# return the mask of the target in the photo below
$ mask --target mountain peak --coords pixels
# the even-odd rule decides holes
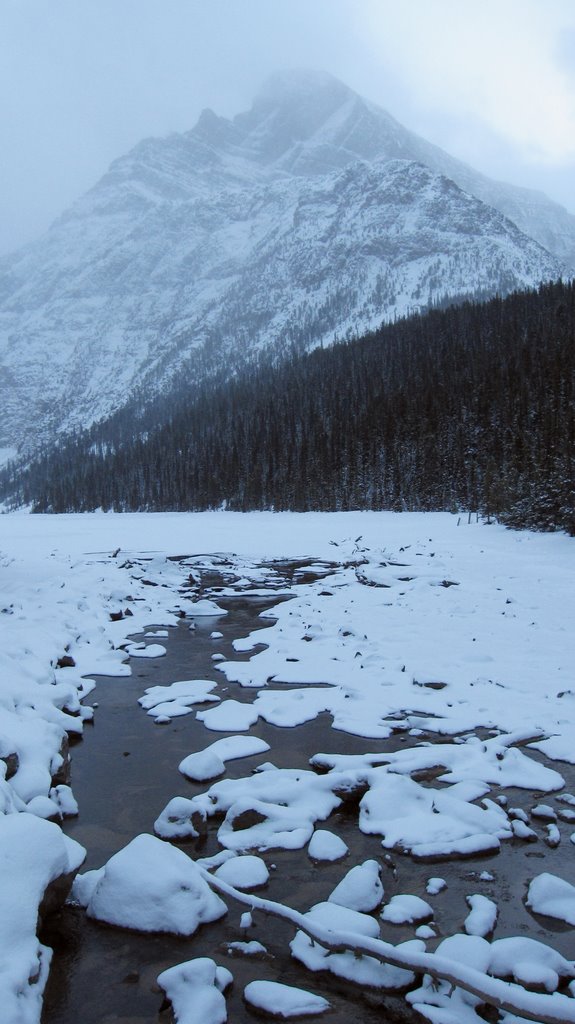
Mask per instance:
[[[264,84],[256,96],[251,110],[236,116],[233,124],[244,134],[249,147],[265,162],[277,160],[293,146],[306,141],[316,134],[337,112],[359,98],[346,86],[328,73],[306,70],[289,70],[274,73]]]
[[[283,353],[292,345],[303,347],[373,328],[382,321],[447,296],[501,292],[560,276],[563,266],[490,207],[497,206],[531,235],[547,235],[559,250],[575,250],[575,222],[564,212],[484,178],[403,128],[393,117],[324,72],[288,71],[273,75],[258,94],[250,111],[230,120],[205,109],[192,131],[144,141],[114,164],[102,180],[56,223],[42,242],[0,265],[0,438],[6,446],[37,442],[59,429],[88,424],[120,407],[133,389],[156,390],[182,373],[224,372],[266,348]]]
[[[334,76],[327,72],[305,68],[296,68],[279,70],[270,75],[265,81],[256,95],[253,105],[268,104],[278,105],[287,102],[309,99],[317,100],[318,96],[331,99],[339,104],[346,101],[350,96],[355,95],[351,89]]]

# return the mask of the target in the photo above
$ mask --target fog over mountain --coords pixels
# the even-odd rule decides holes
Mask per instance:
[[[62,430],[84,426],[122,406],[134,390],[153,391],[187,379],[190,387],[206,374],[228,372],[264,350],[276,355],[314,347],[452,297],[498,294],[570,274],[575,264],[575,218],[542,194],[494,182],[402,127],[395,119],[323,72],[280,73],[266,83],[249,111],[227,120],[206,109],[191,132],[146,140],[112,164],[107,174],[57,221],[43,239],[0,261],[1,446],[33,447]]]

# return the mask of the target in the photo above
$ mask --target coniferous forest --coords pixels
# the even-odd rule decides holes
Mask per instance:
[[[177,390],[149,405],[136,401],[110,419],[64,441],[26,465],[9,465],[0,476],[0,494],[10,508],[23,503],[40,512],[107,510],[202,510],[224,506],[229,509],[322,510],[370,509],[478,511],[514,526],[575,531],[575,284],[561,282],[482,303],[471,302],[402,319],[365,337],[302,355],[296,352],[279,366],[261,358],[230,380],[214,380],[196,389],[184,379]]]

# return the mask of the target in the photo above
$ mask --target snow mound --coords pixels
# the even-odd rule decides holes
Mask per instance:
[[[362,864],[356,865],[350,869],[328,898],[329,902],[360,912],[370,912],[377,908],[383,899],[384,891],[380,878],[380,865],[374,860],[367,860]]]
[[[215,872],[216,877],[240,890],[250,890],[266,884],[269,878],[269,873],[264,861],[259,857],[252,855],[245,855],[229,858]]]
[[[353,934],[375,938],[379,937],[379,926],[374,917],[328,902],[315,905],[304,917],[334,933],[334,939],[344,944],[349,934],[350,951],[333,953],[299,930],[290,944],[291,954],[311,971],[327,970],[336,976],[358,984],[385,990],[402,989],[413,982],[415,975],[410,971],[384,964],[369,956],[363,955],[358,958],[353,951]],[[419,951],[424,949],[424,943],[418,940],[411,940],[397,947]]]
[[[207,728],[214,731],[229,732],[246,731],[257,722],[259,715],[258,711],[250,704],[240,702],[230,699],[221,703],[218,707],[197,713],[197,719],[203,722]]]
[[[126,646],[126,652],[130,657],[143,658],[155,658],[165,656],[167,652],[166,648],[160,644],[151,644],[147,645],[140,643],[135,643]]]
[[[234,736],[220,739],[211,744],[203,750],[192,753],[182,760],[179,765],[179,771],[187,777],[195,781],[205,781],[216,777],[224,772],[226,761],[262,753],[270,749],[269,744],[260,738],[248,736]]]
[[[433,917],[433,909],[426,901],[414,895],[406,894],[398,894],[392,897],[381,913],[381,919],[389,923],[400,925],[426,921]]]
[[[201,599],[192,603],[187,609],[187,614],[192,617],[211,617],[216,616],[220,617],[228,614],[227,610],[222,609],[217,603],[208,599]]]
[[[555,950],[540,941],[527,937],[507,937],[491,942],[490,953],[489,973],[500,978],[510,978],[529,988],[541,988],[548,992],[555,992],[561,980],[569,980],[575,978],[575,963],[567,960]]]
[[[575,886],[552,874],[544,872],[535,877],[530,884],[528,891],[527,904],[534,912],[563,921],[570,925],[575,927]]]
[[[237,954],[250,957],[255,957],[259,958],[264,957],[267,953],[266,947],[261,943],[255,940],[249,941],[235,941],[227,943],[226,948],[229,954],[233,956]]]
[[[158,976],[157,981],[171,1003],[176,1024],[225,1024],[227,1017],[226,1001],[223,993],[233,981],[233,977],[229,970],[219,966],[210,958],[202,957],[179,964],[163,972]]]
[[[465,931],[468,935],[473,935],[485,937],[492,933],[496,925],[498,914],[498,907],[493,901],[480,894],[476,894],[465,897],[470,909],[470,913],[466,918],[464,923]]]
[[[300,849],[310,841],[316,820],[325,820],[342,801],[333,791],[340,777],[318,776],[312,771],[271,767],[245,779],[223,780],[212,785],[207,794],[211,802],[211,813],[224,813],[225,817],[217,835],[221,845],[237,851],[255,849],[263,850],[275,848]]]
[[[373,784],[360,802],[360,829],[367,834],[381,834],[383,846],[388,849],[396,847],[410,852],[417,858],[447,858],[453,856],[470,856],[482,852],[500,849],[500,839],[511,836],[511,828],[506,814],[498,805],[491,803],[489,807],[479,807],[445,790],[432,790],[421,785],[410,778],[389,773],[384,769],[375,769]]]
[[[252,981],[244,988],[244,998],[246,1002],[257,1010],[273,1017],[278,1017],[282,1019],[291,1019],[303,1016],[318,1015],[330,1009],[330,1003],[322,997],[298,988],[275,982],[265,981]]]
[[[73,894],[86,908],[89,916],[110,924],[146,932],[169,932],[181,935],[192,935],[201,924],[216,920],[226,913],[227,907],[210,889],[196,865],[185,853],[150,835],[141,834],[111,858],[102,869],[84,874],[75,884]]]
[[[430,895],[436,895],[447,888],[447,882],[442,877],[433,876],[428,879],[426,887],[426,892]]]
[[[308,854],[313,860],[322,861],[336,861],[344,857],[348,852],[348,847],[340,837],[327,830],[317,829],[314,832],[308,846]]]
[[[182,797],[176,797],[171,799],[158,817],[154,823],[154,832],[163,839],[176,839],[197,838],[204,833],[208,814],[211,809],[210,801],[205,798],[198,796],[191,799]]]

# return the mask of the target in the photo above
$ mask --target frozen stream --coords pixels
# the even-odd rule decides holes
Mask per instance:
[[[232,648],[233,641],[271,623],[258,614],[279,600],[272,594],[267,598],[227,597],[219,602],[230,611],[224,619],[198,618],[193,633],[185,620],[163,640],[168,655],[157,659],[131,659],[132,675],[124,678],[98,677],[93,699],[98,705],[94,727],[86,727],[83,740],[72,749],[72,783],[81,814],[65,823],[65,831],[88,849],[84,870],[99,867],[140,832],[153,832],[154,821],[170,799],[177,795],[192,797],[210,784],[192,784],[177,771],[182,758],[223,735],[209,731],[192,713],[159,727],[136,703],[147,687],[192,678],[217,680],[217,696],[252,703],[258,692],[227,681],[211,659],[216,652],[235,662],[249,659]],[[336,1023],[422,1020],[400,997],[351,986],[330,976],[309,973],[289,956],[288,945],[294,929],[256,914],[248,935],[240,931],[239,921],[243,908],[229,901],[230,912],[218,922],[203,927],[189,939],[139,933],[105,926],[87,918],[81,908],[69,906],[48,923],[40,938],[56,951],[45,996],[42,1024],[152,1024],[170,1017],[160,1013],[163,997],[156,984],[156,975],[172,965],[199,956],[210,956],[233,972],[234,985],[227,998],[228,1020],[238,1024],[257,1020],[241,999],[245,984],[254,979],[276,980],[325,995],[334,1007],[328,1019]],[[568,957],[572,955],[572,929],[561,923],[532,915],[524,906],[527,879],[544,870],[568,878],[572,874],[573,850],[567,825],[559,849],[512,840],[502,844],[499,854],[437,864],[419,864],[406,855],[386,854],[378,837],[365,835],[357,828],[357,805],[344,806],[332,814],[324,826],[343,837],[351,853],[343,863],[312,863],[305,848],[299,851],[275,850],[263,855],[272,877],[261,894],[303,911],[327,897],[351,865],[373,857],[382,863],[386,901],[395,893],[412,893],[425,897],[426,880],[437,874],[447,879],[448,888],[433,900],[438,938],[460,931],[469,910],[465,896],[480,892],[499,905],[497,936],[526,935],[548,943]],[[277,767],[308,768],[309,758],[317,752],[340,754],[401,750],[415,741],[402,731],[384,740],[366,740],[332,729],[331,717],[325,713],[303,726],[281,729],[260,720],[248,732],[269,742],[270,752],[228,762],[225,778],[247,777],[260,762],[270,759]],[[193,857],[207,857],[219,850],[216,833],[219,822],[211,822],[207,839],[180,844]],[[269,953],[263,959],[229,954],[225,943],[252,938],[264,943]],[[384,926],[383,935],[394,943],[414,937],[414,926]],[[506,789],[509,802],[529,809],[539,797],[527,791]],[[575,771],[562,763],[567,789],[573,792]],[[212,630],[222,631],[223,639],[211,639]],[[529,756],[543,762],[543,756],[531,751]],[[486,870],[493,879],[479,879]]]
[[[184,779],[176,768],[182,758],[216,738],[192,714],[158,727],[136,702],[148,685],[166,685],[179,678],[214,678],[223,698],[233,689],[235,699],[251,702],[256,693],[225,682],[210,658],[217,651],[238,660],[248,659],[232,650],[231,641],[271,623],[258,617],[261,611],[279,600],[241,597],[219,602],[231,612],[224,619],[199,618],[192,633],[185,621],[161,641],[169,648],[166,658],[132,660],[132,675],[124,678],[98,677],[93,699],[97,706],[94,728],[86,728],[83,740],[72,749],[72,782],[80,807],[80,816],[63,824],[66,832],[85,846],[89,854],[82,870],[99,867],[140,832],[152,832],[155,818],[174,794],[192,796],[206,787]],[[238,929],[242,908],[231,906],[230,913],[220,921],[203,927],[190,940],[164,934],[150,935],[105,926],[87,918],[82,908],[68,906],[50,921],[41,938],[56,951],[45,996],[42,1024],[149,1024],[169,1017],[159,1015],[163,997],[156,984],[157,974],[174,964],[198,956],[209,956],[231,969],[236,983],[228,997],[228,1019],[239,1024],[256,1020],[243,1001],[242,992],[249,980],[270,979],[324,993],[334,1005],[333,1024],[349,1024],[357,1001],[362,1001],[361,1018],[364,1022],[413,1018],[398,1001],[376,994],[365,996],[333,978],[316,979],[289,957],[287,946],[294,929],[261,917],[246,936]],[[277,766],[306,767],[308,758],[318,750],[352,753],[365,750],[365,740],[335,733],[326,715],[297,729],[280,729],[262,721],[249,732],[267,740]],[[342,876],[342,865],[313,865],[305,852],[277,850],[264,859],[278,866],[264,892],[272,898],[285,899],[287,885],[290,904],[303,911],[333,889]],[[331,825],[344,836],[356,860],[378,854],[378,841],[357,831],[356,814],[335,813]],[[264,941],[271,956],[259,959],[228,955],[225,944],[246,937]],[[259,755],[228,762],[226,778],[246,776],[265,758]],[[181,845],[193,855],[207,856],[218,849],[215,824],[205,840]],[[394,1003],[402,1018],[381,1016],[382,1003]],[[209,639],[214,628],[225,634],[221,640]]]
[[[568,536],[521,533],[443,513],[240,514],[222,513],[3,517],[0,614],[0,759],[4,762],[0,846],[0,1016],[7,1024],[40,1023],[49,963],[54,960],[44,1011],[45,1022],[158,1022],[164,992],[198,963],[227,965],[235,980],[227,1004],[208,979],[205,986],[231,1022],[253,1019],[243,1000],[246,981],[277,978],[331,999],[339,1022],[397,1017],[412,1024],[415,1010],[434,1024],[474,1024],[498,1016],[480,1003],[503,999],[509,1010],[497,1024],[515,1024],[519,1013],[558,1024],[575,1023],[575,759],[573,753],[575,697],[575,546]],[[77,903],[44,923],[41,945],[35,929],[45,889],[77,869],[87,848],[87,860],[74,887]],[[223,904],[206,886],[261,883],[270,880],[246,902],[261,901],[251,927],[232,891]],[[388,997],[389,984],[409,981],[366,955],[354,956],[358,947],[426,975],[414,990]],[[293,916],[290,926],[262,916],[267,896],[283,912]],[[210,596],[231,610],[211,622],[204,618]],[[291,558],[319,572],[315,579],[284,569]],[[72,792],[65,785],[67,739],[73,743]],[[197,834],[203,814],[209,817],[204,845],[182,837]],[[315,932],[315,946],[300,933],[289,952],[295,925]],[[165,978],[163,992],[155,986],[160,971],[193,961]],[[259,939],[270,953],[264,960],[247,959]],[[341,951],[327,954],[330,926]],[[154,827],[180,845],[153,838]],[[91,702],[99,704],[94,725],[89,723]],[[225,944],[244,940],[234,957]],[[183,998],[197,1000],[195,981]]]

